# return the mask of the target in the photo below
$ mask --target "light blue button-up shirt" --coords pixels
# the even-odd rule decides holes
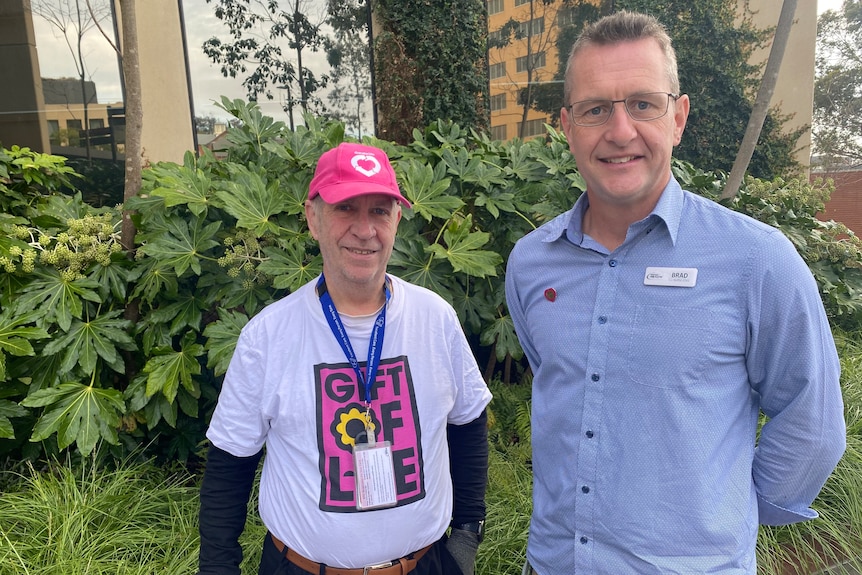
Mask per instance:
[[[527,557],[540,575],[756,574],[755,549],[758,524],[788,524],[817,516],[809,507],[844,451],[845,434],[837,354],[814,278],[790,242],[776,229],[686,191],[672,178],[650,216],[630,226],[624,243],[611,252],[582,232],[582,217],[589,201],[584,193],[572,209],[519,240],[510,256],[506,278],[507,302],[519,337],[533,371],[532,416],[534,503]],[[769,417],[756,443],[759,411]]]

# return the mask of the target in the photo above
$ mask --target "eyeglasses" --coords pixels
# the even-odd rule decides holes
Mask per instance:
[[[679,94],[660,92],[652,92],[633,95],[621,100],[584,100],[570,104],[568,108],[572,122],[579,126],[592,127],[604,125],[613,114],[616,103],[623,103],[627,113],[634,121],[650,121],[666,116],[671,98],[675,101],[681,98]]]

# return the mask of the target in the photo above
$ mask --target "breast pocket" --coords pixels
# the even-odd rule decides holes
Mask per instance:
[[[712,312],[703,308],[684,308],[653,306],[638,306],[633,320],[627,355],[628,373],[632,381],[641,385],[659,388],[672,389],[695,385],[701,378],[706,365],[713,337]]]

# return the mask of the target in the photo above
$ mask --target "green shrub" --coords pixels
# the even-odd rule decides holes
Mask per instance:
[[[818,283],[825,308],[833,325],[847,329],[859,328],[862,308],[862,240],[845,225],[834,221],[822,221],[816,216],[824,212],[825,205],[834,190],[834,183],[830,180],[816,179],[813,183],[801,178],[787,180],[779,178],[769,182],[748,177],[738,194],[731,199],[721,201],[732,209],[780,229],[793,243],[807,264]],[[712,199],[718,199],[726,181],[726,174],[702,172],[689,165],[676,162],[674,172],[683,187]],[[720,247],[722,238],[716,238],[716,245]]]
[[[198,449],[240,329],[256,311],[313,278],[322,269],[319,254],[304,221],[303,203],[318,156],[344,139],[344,125],[311,117],[296,132],[261,114],[256,105],[223,99],[222,106],[239,121],[226,135],[231,144],[226,161],[187,153],[183,164],[158,163],[144,171],[142,193],[124,206],[96,208],[83,200],[84,193],[58,194],[79,180],[60,157],[39,155],[22,149],[0,150],[0,198],[6,211],[0,215],[0,438],[0,452],[19,458],[56,454],[71,447],[87,455],[101,442],[118,458],[144,444],[153,456],[185,460]],[[390,266],[391,272],[443,295],[455,308],[488,380],[518,381],[530,375],[505,306],[503,288],[504,265],[515,240],[568,208],[585,187],[562,134],[550,129],[546,139],[500,143],[451,123],[438,122],[414,133],[414,141],[406,146],[368,138],[390,154],[403,190],[415,208],[404,213]],[[782,228],[813,268],[832,319],[849,326],[859,319],[860,253],[858,239],[836,224],[820,222],[814,217],[829,188],[800,182],[750,180],[731,206]],[[677,162],[673,170],[685,187],[715,198],[725,177]],[[125,254],[120,245],[121,209],[132,210],[137,232],[134,252]]]

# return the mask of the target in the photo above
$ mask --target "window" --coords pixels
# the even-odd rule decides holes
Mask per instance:
[[[492,126],[490,130],[491,139],[496,140],[503,141],[507,139],[507,125],[501,125],[499,126]]]
[[[490,79],[494,79],[506,76],[506,62],[499,62],[501,63],[494,64],[489,67],[489,75]]]
[[[505,92],[500,94],[492,95],[490,98],[490,107],[491,111],[495,111],[505,109],[507,104],[507,100]]]
[[[575,24],[575,10],[569,7],[563,7],[558,10],[556,18],[557,18],[557,25],[560,27],[570,26]]]
[[[532,1],[530,0],[515,0],[515,6],[520,6],[526,4],[528,4]]]
[[[90,129],[95,129],[104,128],[105,126],[105,120],[102,118],[95,118],[89,120],[89,125]]]
[[[544,22],[544,17],[539,17],[527,22],[523,22],[519,23],[520,34],[525,37],[528,36],[535,36],[543,33],[545,29]]]
[[[531,68],[534,70],[545,66],[546,60],[545,52],[543,51],[532,55],[532,68],[529,64],[530,60],[530,56],[524,56],[516,59],[516,66],[517,72],[525,72]]]
[[[49,137],[53,138],[59,131],[59,120],[47,120]]]
[[[488,14],[496,14],[502,12],[504,9],[504,0],[488,0]]]
[[[498,44],[502,38],[502,30],[497,30],[489,32],[488,37],[488,44]]]
[[[77,147],[81,145],[80,133],[82,129],[82,121],[79,119],[68,119],[66,122],[67,131],[64,145],[73,147]]]
[[[545,134],[544,124],[548,121],[544,118],[539,118],[541,119],[529,120],[524,124],[523,137],[525,138]],[[521,122],[518,122],[518,132],[521,133]]]

